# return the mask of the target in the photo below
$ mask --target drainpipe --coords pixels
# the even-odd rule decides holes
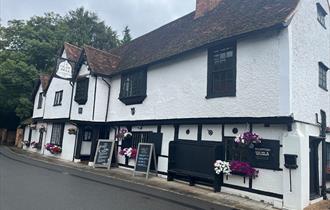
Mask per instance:
[[[105,122],[107,122],[108,116],[109,104],[110,100],[110,96],[111,84],[109,83],[102,77],[102,80],[107,84],[108,88],[108,96],[106,109]]]
[[[72,88],[71,94],[71,98],[69,112],[69,121],[71,118],[72,105],[73,101],[74,87],[74,84],[71,80],[69,83]]]

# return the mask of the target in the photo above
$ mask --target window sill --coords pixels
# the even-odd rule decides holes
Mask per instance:
[[[63,104],[55,104],[52,106],[61,106]]]
[[[207,99],[217,98],[226,97],[236,97],[236,94],[226,93],[228,94],[222,94],[208,95],[204,97]]]
[[[118,99],[123,103],[126,105],[141,104],[147,96],[145,95],[141,96],[137,96],[125,97],[119,97]]]
[[[37,107],[37,109],[42,109],[42,107]]]
[[[327,92],[328,92],[328,89],[319,85],[320,88]]]
[[[325,25],[318,19],[319,24],[326,30],[327,29]]]

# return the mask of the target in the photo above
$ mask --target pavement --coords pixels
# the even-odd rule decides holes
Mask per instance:
[[[272,205],[233,195],[221,192],[222,193],[214,193],[212,188],[198,185],[194,186],[189,186],[187,182],[175,181],[169,182],[165,179],[157,176],[152,176],[147,180],[141,176],[132,177],[132,172],[133,171],[121,168],[112,168],[108,170],[100,168],[95,168],[82,164],[74,163],[70,161],[66,161],[53,157],[48,157],[35,153],[13,147],[2,147],[2,153],[10,153],[27,160],[40,162],[56,166],[72,169],[79,172],[76,174],[86,173],[116,180],[129,184],[140,185],[140,187],[135,187],[135,189],[142,187],[145,187],[166,193],[170,193],[171,195],[188,197],[192,199],[197,200],[201,203],[205,202],[215,204],[215,208],[211,207],[208,209],[236,209],[257,210],[261,209],[270,210],[276,209]],[[176,207],[171,209],[177,209]]]
[[[143,187],[148,187],[147,192],[151,189],[156,190],[157,192],[161,191],[165,193],[168,193],[175,197],[182,196],[186,199],[187,197],[192,199],[198,201],[197,203],[209,203],[215,205],[215,207],[210,207],[206,205],[208,209],[233,209],[260,210],[264,209],[267,210],[276,209],[272,205],[233,195],[221,192],[222,193],[214,193],[212,188],[198,185],[194,186],[189,186],[187,182],[175,181],[169,182],[165,179],[157,176],[152,176],[147,180],[141,176],[132,177],[132,172],[133,171],[121,168],[112,168],[109,170],[91,167],[83,164],[79,164],[68,161],[61,160],[54,157],[49,157],[43,156],[37,153],[30,152],[13,147],[2,147],[0,151],[5,154],[18,156],[26,160],[35,161],[53,165],[63,167],[77,171],[76,174],[78,176],[83,173],[93,175],[97,175],[99,180],[102,177],[127,183],[137,185],[137,186],[132,189],[137,189]],[[177,208],[165,208],[168,209],[177,209]],[[206,210],[206,207],[201,208]],[[70,172],[63,172],[64,174]],[[185,208],[178,208],[183,210]]]

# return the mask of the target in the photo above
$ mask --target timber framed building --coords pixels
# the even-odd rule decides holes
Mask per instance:
[[[68,160],[93,162],[98,139],[115,139],[120,129],[126,129],[133,134],[129,141],[119,141],[118,148],[134,147],[140,142],[155,142],[159,174],[172,177],[186,174],[176,174],[173,164],[199,165],[210,155],[205,148],[212,144],[221,145],[224,160],[232,159],[231,145],[235,136],[246,131],[256,132],[263,138],[262,149],[268,150],[268,156],[263,159],[253,156],[247,160],[260,171],[257,178],[234,175],[224,178],[223,191],[269,202],[278,207],[292,209],[302,209],[317,199],[325,198],[327,163],[330,169],[330,161],[326,154],[326,148],[330,139],[327,135],[327,125],[329,121],[330,101],[327,72],[330,65],[330,36],[329,5],[327,0],[197,0],[195,11],[134,40],[127,44],[107,52],[87,46],[80,48],[65,42],[56,68],[50,78],[42,77],[33,94],[34,105],[33,124],[25,129],[24,140],[41,143],[39,150],[28,147],[23,147],[47,155],[53,155],[44,148],[45,143],[53,143],[62,146],[62,153],[56,156]],[[195,164],[179,162],[184,156],[171,151],[171,145],[180,144],[181,151],[194,154],[192,148],[197,148],[198,156],[190,161]],[[119,166],[132,168],[136,162],[117,154]],[[207,182],[213,175],[202,173],[194,173],[195,178],[192,182]],[[284,155],[288,155],[296,161],[297,168],[289,168]]]

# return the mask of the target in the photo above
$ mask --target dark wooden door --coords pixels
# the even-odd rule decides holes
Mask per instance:
[[[318,161],[319,163],[318,152],[318,146],[320,141],[316,140],[318,139],[311,138],[310,141],[309,146],[310,152],[309,156],[310,160],[310,198],[311,200],[316,198],[319,197],[319,166]]]

